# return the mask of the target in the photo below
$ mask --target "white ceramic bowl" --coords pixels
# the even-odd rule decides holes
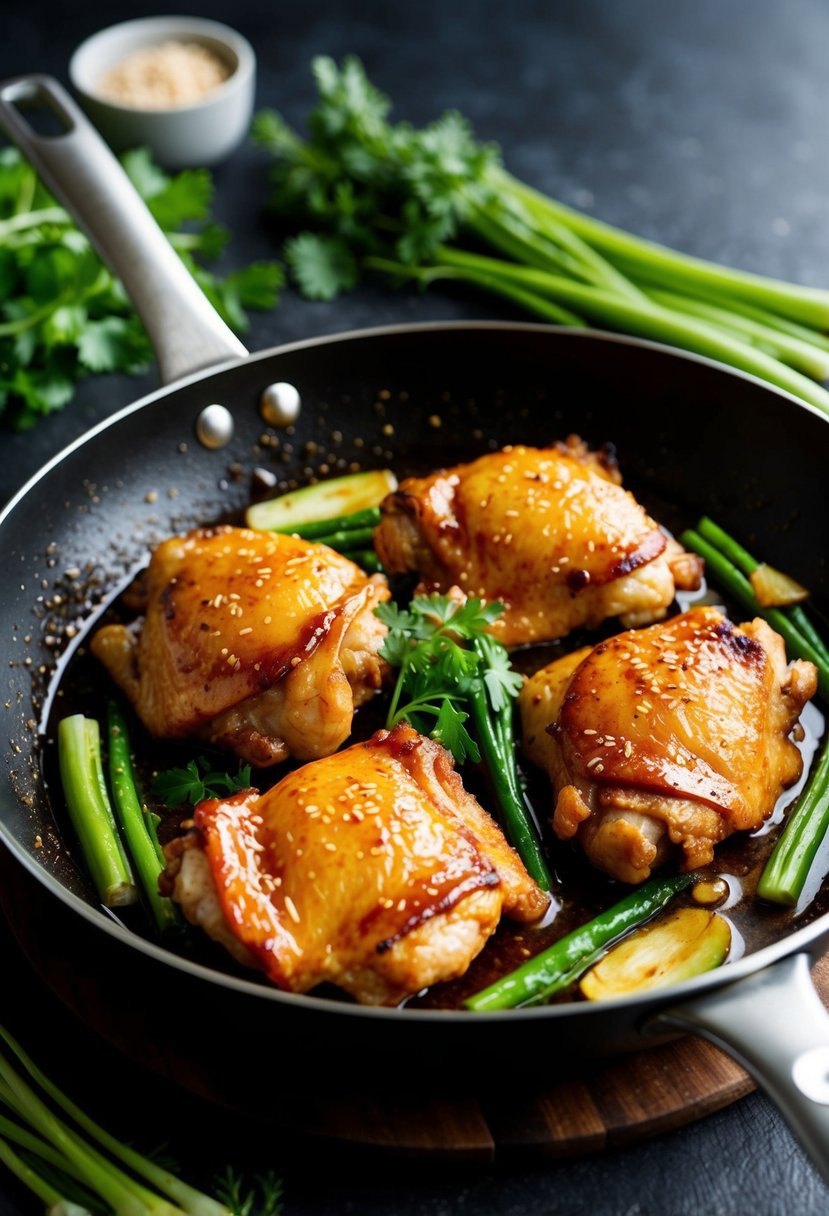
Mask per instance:
[[[92,121],[115,150],[146,145],[159,163],[171,169],[214,164],[230,155],[248,132],[253,108],[255,79],[255,56],[248,40],[222,23],[190,17],[167,16],[142,18],[114,25],[88,38],[75,52],[69,64],[70,79]],[[231,69],[228,78],[196,104],[160,109],[141,109],[116,102],[99,95],[103,77],[132,53],[171,41],[202,44]]]

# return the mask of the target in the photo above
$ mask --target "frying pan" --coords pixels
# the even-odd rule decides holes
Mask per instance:
[[[37,933],[60,938],[62,950],[93,951],[102,969],[127,960],[135,994],[147,991],[171,1010],[188,1010],[187,1031],[214,1063],[222,1052],[246,1064],[245,1043],[314,1044],[314,1049],[273,1053],[280,1083],[350,1085],[370,1073],[511,1079],[517,1073],[516,1044],[537,1070],[641,1047],[648,1037],[691,1031],[709,1038],[739,1059],[777,1103],[829,1180],[829,1019],[810,981],[810,967],[829,945],[829,914],[788,924],[776,939],[718,971],[641,997],[474,1016],[453,1011],[363,1008],[314,996],[294,996],[212,968],[133,933],[100,908],[60,829],[41,770],[40,737],[32,723],[45,720],[55,667],[51,636],[57,613],[74,628],[98,609],[164,535],[242,510],[252,468],[267,463],[283,480],[302,479],[321,462],[334,472],[356,463],[423,472],[516,441],[539,445],[576,430],[593,444],[613,440],[629,484],[687,521],[708,510],[741,537],[755,537],[765,558],[811,586],[819,610],[829,607],[829,567],[824,524],[829,510],[829,426],[813,409],[753,378],[654,344],[607,335],[527,324],[466,323],[391,327],[296,343],[249,356],[195,287],[106,148],[60,86],[46,77],[26,77],[0,84],[0,123],[78,219],[124,283],[153,340],[165,386],[101,423],[54,459],[20,491],[0,517],[0,566],[7,574],[0,608],[8,782],[0,793],[0,834],[10,854],[50,895],[55,921],[40,924]],[[294,425],[282,431],[265,423],[258,408],[264,388],[278,382],[296,386],[304,406]],[[206,446],[196,437],[204,407],[219,404],[233,418],[233,437],[221,448]],[[62,135],[38,136],[23,114],[30,104],[48,108],[60,120]],[[256,1068],[268,1072],[267,1053],[257,1053]]]

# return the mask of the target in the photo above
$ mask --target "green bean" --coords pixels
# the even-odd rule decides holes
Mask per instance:
[[[529,960],[519,968],[465,1001],[465,1007],[476,1012],[487,1012],[513,1008],[535,1002],[571,982],[594,962],[602,950],[616,939],[649,919],[682,890],[696,880],[696,874],[681,874],[673,876],[657,878],[634,890],[619,902],[575,930]]]

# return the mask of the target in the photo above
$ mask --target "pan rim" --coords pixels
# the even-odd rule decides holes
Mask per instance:
[[[579,328],[532,322],[477,320],[452,320],[394,324],[354,329],[297,340],[235,358],[217,362],[154,390],[120,408],[81,434],[54,455],[30,477],[0,510],[0,527],[16,506],[43,477],[74,451],[133,413],[181,389],[214,377],[221,373],[283,355],[324,345],[369,339],[444,332],[482,332],[491,331],[556,335],[646,350],[710,368],[714,371],[755,385],[791,403],[829,425],[829,418],[810,403],[755,375],[730,366],[712,358],[655,341],[584,327]]]
[[[802,409],[829,425],[829,420],[816,407],[754,375],[729,366],[711,358],[654,341],[587,328],[574,328],[530,322],[482,320],[453,320],[395,324],[350,330],[293,341],[234,359],[223,360],[151,391],[98,422],[49,459],[12,497],[0,512],[1,529],[19,504],[65,458],[125,418],[184,387],[208,380],[224,372],[290,353],[343,342],[408,335],[492,331],[517,334],[564,335],[572,339],[631,347],[706,366],[714,371],[754,385]],[[101,932],[154,960],[202,981],[291,1008],[385,1021],[456,1024],[469,1021],[469,1011],[392,1008],[360,1005],[283,991],[197,963],[126,929],[113,915],[80,899],[22,849],[4,822],[0,819],[0,837],[15,864],[20,864],[51,894]],[[593,1003],[568,1002],[558,1005],[475,1013],[475,1019],[487,1022],[602,1016],[616,1008],[639,1007],[644,1017],[657,1008],[736,982],[800,951],[812,954],[821,937],[829,937],[829,911],[815,921],[715,971],[650,993]]]

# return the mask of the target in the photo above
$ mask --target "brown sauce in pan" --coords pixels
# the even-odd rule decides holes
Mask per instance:
[[[416,996],[408,1004],[426,1008],[458,1008],[462,1001],[623,897],[629,888],[603,877],[571,846],[555,839],[547,823],[553,799],[548,781],[518,758],[528,780],[528,791],[540,824],[554,881],[555,908],[540,927],[517,926],[506,920],[463,977]],[[736,834],[719,846],[710,876],[723,875],[731,892],[720,911],[732,925],[732,958],[756,950],[813,921],[829,909],[829,894],[820,880],[829,867],[829,841],[823,845],[813,867],[811,885],[794,911],[755,902],[753,892],[787,809],[796,798],[799,785],[783,794],[768,824],[753,835]],[[55,741],[58,719],[77,711],[105,721],[107,698],[117,693],[105,672],[88,653],[83,635],[55,675],[42,755],[43,772],[61,830],[73,837],[62,806]],[[209,750],[197,744],[153,740],[132,713],[127,710],[140,787],[149,804],[162,815],[159,834],[163,842],[175,836],[191,812],[187,805],[171,810],[155,803],[150,793],[153,772],[182,765]],[[574,634],[559,642],[514,652],[513,663],[528,675],[560,655],[618,631],[610,621],[600,632]],[[210,942],[201,932],[191,931],[176,949],[211,968],[256,979],[256,974],[236,967],[224,950]],[[803,714],[804,779],[825,730],[823,714],[811,703]],[[382,697],[357,711],[353,740],[365,738],[383,725],[386,698]],[[153,933],[141,907],[117,910],[118,919],[131,931],[149,937]],[[89,629],[98,628],[104,621],[129,619],[130,614],[119,595]],[[465,782],[486,808],[490,803],[485,781],[475,771],[464,771]],[[253,774],[254,784],[265,789],[287,774],[287,764]],[[702,593],[683,595],[675,610],[680,611],[703,598],[730,606],[720,596]],[[679,527],[671,511],[642,496],[647,509],[657,518]],[[236,757],[215,754],[217,769],[236,772]],[[328,987],[315,990],[328,998],[349,999]],[[578,995],[571,988],[556,999],[567,1002]],[[731,610],[733,620],[742,620],[739,610]]]

